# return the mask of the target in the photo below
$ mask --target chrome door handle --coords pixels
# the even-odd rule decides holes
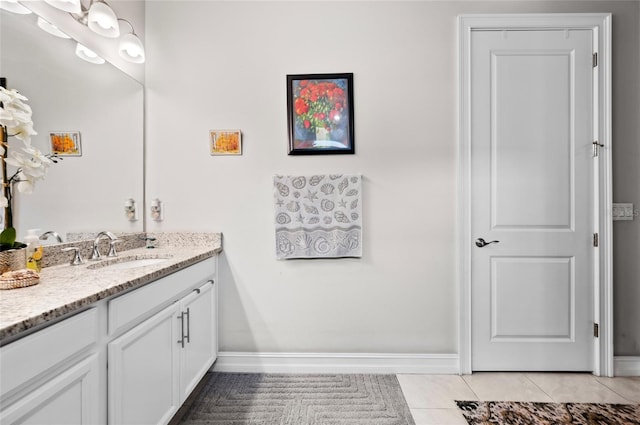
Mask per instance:
[[[186,312],[181,313],[183,314],[184,317],[186,315],[187,332],[186,335],[182,338],[188,343],[190,343],[190,308],[187,308]]]
[[[181,345],[181,347],[184,348],[185,342],[184,323],[184,312],[181,312],[181,313],[177,318],[180,322],[181,339],[176,342]]]
[[[481,248],[493,243],[499,243],[499,241],[497,240],[486,242],[483,238],[479,238],[475,241],[475,245],[480,248]]]

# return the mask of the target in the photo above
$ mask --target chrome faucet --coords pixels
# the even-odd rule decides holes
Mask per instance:
[[[47,240],[49,236],[50,236],[56,239],[58,243],[63,243],[63,240],[57,232],[53,231],[48,231],[39,236],[40,241],[41,240]]]
[[[110,247],[107,257],[116,257],[117,253],[115,247],[116,242],[119,242],[118,238],[112,233],[108,231],[103,231],[98,233],[94,241],[93,246],[93,250],[90,259],[96,261],[101,259],[102,257],[99,250],[99,245],[100,240],[104,237],[108,237],[110,241]]]

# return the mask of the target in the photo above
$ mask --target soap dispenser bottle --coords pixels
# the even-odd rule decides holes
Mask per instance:
[[[39,229],[28,229],[26,237],[25,235],[24,241],[27,245],[27,269],[30,269],[40,273],[41,270],[41,264],[43,249],[41,242],[37,234]]]

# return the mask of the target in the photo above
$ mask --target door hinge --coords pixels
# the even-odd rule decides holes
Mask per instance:
[[[598,157],[599,155],[599,151],[601,147],[604,147],[604,145],[599,143],[596,139],[595,141],[592,142],[593,150],[593,157]]]
[[[598,55],[596,51],[592,56],[592,65],[594,68],[598,66]]]
[[[594,337],[598,338],[599,336],[599,325],[596,323],[594,323],[593,332],[594,330]]]
[[[593,247],[598,247],[599,245],[599,235],[598,233],[594,233],[593,236]]]

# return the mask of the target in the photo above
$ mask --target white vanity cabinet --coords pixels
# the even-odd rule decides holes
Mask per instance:
[[[100,418],[101,395],[104,391],[100,386],[100,375],[104,369],[100,367],[100,355],[98,351],[98,312],[96,308],[92,308],[7,345],[0,348],[0,363],[2,370],[0,377],[1,402],[0,424],[83,424],[92,425],[105,422]]]
[[[167,424],[216,359],[217,348],[216,305],[216,288],[213,276],[200,274],[204,269],[195,266],[146,286],[141,293],[137,291],[115,299],[109,305],[109,327],[119,330],[123,328],[122,322],[131,322],[131,316],[147,317],[143,307],[170,304],[139,323],[133,318],[135,325],[108,344],[109,412],[109,423],[114,425],[137,424]],[[158,302],[158,297],[162,298],[163,302]]]
[[[0,347],[0,425],[31,424],[37,425],[60,424],[114,425],[137,424],[167,424],[217,358],[217,308],[216,257],[214,256],[118,296],[93,303],[88,309]]]

